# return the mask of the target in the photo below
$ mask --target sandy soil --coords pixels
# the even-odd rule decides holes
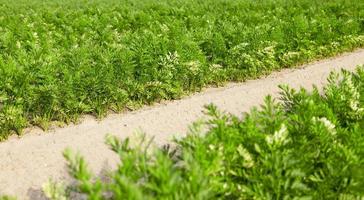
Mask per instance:
[[[286,83],[294,87],[301,87],[310,88],[314,84],[320,87],[324,84],[330,71],[342,68],[353,71],[357,65],[364,64],[364,48],[349,54],[345,54],[331,59],[324,60],[292,69],[284,70],[258,80],[253,80],[242,83],[232,83],[222,88],[211,88],[190,97],[145,108],[138,111],[121,114],[111,114],[100,122],[87,115],[79,125],[71,125],[64,128],[58,128],[45,132],[35,128],[27,130],[26,134],[21,138],[14,137],[5,142],[0,143],[0,193],[18,196],[21,199],[42,199],[41,185],[49,179],[63,180],[67,179],[66,171],[62,151],[67,147],[80,151],[85,157],[89,163],[90,168],[99,173],[116,166],[117,157],[104,145],[105,134],[110,133],[122,137],[129,136],[137,131],[144,131],[150,136],[154,136],[157,143],[162,144],[177,136],[183,136],[192,122],[202,117],[202,107],[209,103],[214,103],[221,109],[236,114],[248,111],[252,107],[261,104],[265,95],[271,94],[275,96],[279,92],[278,85]]]

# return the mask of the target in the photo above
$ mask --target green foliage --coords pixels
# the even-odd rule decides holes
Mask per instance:
[[[317,88],[311,92],[301,89],[297,91],[286,86],[281,86],[282,90],[281,101],[277,101],[268,96],[260,109],[254,108],[242,118],[221,112],[213,105],[206,105],[208,120],[200,125],[208,127],[205,133],[197,125],[193,126],[190,134],[179,140],[174,145],[161,148],[153,147],[151,141],[142,138],[140,143],[130,145],[129,138],[122,141],[110,136],[107,139],[107,143],[120,158],[120,163],[116,171],[110,172],[110,180],[103,182],[91,175],[82,157],[72,154],[68,149],[65,154],[71,175],[78,181],[73,187],[74,191],[84,194],[90,199],[302,199],[364,199],[364,86],[364,68],[360,66],[355,73],[344,71],[340,73],[331,73],[328,84],[321,93]]]
[[[45,184],[44,184],[42,188],[44,193],[46,197],[52,200],[66,200],[70,194],[71,193],[67,191],[63,184],[58,183],[51,180],[50,180]]]
[[[314,2],[310,0],[269,0],[265,1],[247,0],[207,0],[203,1],[191,0],[132,0],[56,1],[0,0],[0,139],[4,139],[12,132],[20,134],[22,129],[30,124],[47,129],[51,120],[68,123],[77,121],[81,114],[91,114],[102,117],[110,110],[118,112],[127,109],[132,109],[164,99],[176,99],[187,93],[197,91],[208,84],[221,84],[227,81],[238,81],[257,77],[283,67],[288,67],[319,58],[333,55],[364,46],[364,2],[360,0],[320,0]]]
[[[0,200],[16,200],[16,198],[14,197],[9,196],[5,195],[5,196],[0,195]]]

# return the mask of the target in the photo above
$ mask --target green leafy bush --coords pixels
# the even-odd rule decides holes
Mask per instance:
[[[12,131],[20,134],[23,128],[31,124],[47,128],[52,120],[68,123],[77,121],[81,114],[92,114],[103,117],[109,109],[117,112],[164,99],[176,99],[189,92],[197,91],[209,84],[219,84],[229,81],[239,81],[260,76],[274,70],[347,51],[364,46],[364,2],[360,0],[321,0],[317,1],[305,0],[268,0],[264,1],[248,0],[142,0],[134,1],[128,0],[60,1],[52,0],[48,1],[0,0],[0,71],[0,139],[5,139]]]
[[[364,68],[360,66],[355,73],[344,71],[340,73],[331,73],[328,84],[321,93],[316,87],[311,93],[303,89],[297,91],[282,85],[281,101],[277,101],[268,96],[260,109],[254,108],[242,118],[221,112],[213,105],[207,106],[207,121],[193,125],[190,134],[171,145],[160,148],[153,147],[151,141],[142,137],[140,144],[129,145],[129,139],[121,141],[109,135],[106,142],[121,159],[116,171],[110,172],[110,179],[105,181],[95,178],[89,170],[84,159],[68,150],[64,154],[68,162],[70,175],[77,180],[76,185],[69,186],[68,191],[84,194],[90,199],[360,199],[364,198],[364,86]]]

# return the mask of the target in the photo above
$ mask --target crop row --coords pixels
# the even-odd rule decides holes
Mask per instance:
[[[364,46],[364,2],[360,0],[289,0],[269,0],[265,1],[247,0],[171,0],[105,1],[101,0],[91,1],[40,1],[20,1],[0,0],[0,139],[4,139],[11,133],[21,134],[22,130],[29,125],[37,125],[45,129],[49,126],[50,120],[67,123],[76,122],[81,114],[91,114],[101,117],[111,110],[118,112],[128,109],[132,109],[164,99],[176,99],[187,93],[200,90],[203,86],[221,84],[227,81],[240,81],[257,77],[279,69],[292,66],[315,59],[334,55]]]

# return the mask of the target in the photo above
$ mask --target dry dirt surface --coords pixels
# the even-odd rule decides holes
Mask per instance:
[[[68,178],[62,153],[65,148],[69,147],[83,154],[94,172],[101,173],[116,166],[117,158],[104,143],[105,135],[109,133],[122,138],[130,136],[137,131],[143,131],[149,136],[153,136],[156,143],[161,144],[168,142],[174,137],[181,137],[186,133],[190,124],[203,116],[203,106],[210,103],[214,103],[222,110],[236,114],[249,111],[252,107],[261,104],[265,96],[269,94],[275,96],[279,93],[278,84],[288,84],[293,87],[312,88],[312,84],[322,87],[330,71],[342,68],[353,71],[358,64],[364,64],[364,48],[337,57],[320,61],[275,73],[263,78],[242,83],[233,83],[221,88],[211,88],[197,94],[179,100],[163,103],[153,106],[144,108],[134,112],[129,112],[122,114],[111,114],[100,122],[91,117],[86,116],[79,125],[71,125],[64,128],[58,128],[45,132],[35,128],[28,129],[25,135],[20,138],[14,137],[0,144],[0,194],[14,195],[21,199],[43,199],[41,190],[41,186],[51,178],[55,180],[64,180]]]

